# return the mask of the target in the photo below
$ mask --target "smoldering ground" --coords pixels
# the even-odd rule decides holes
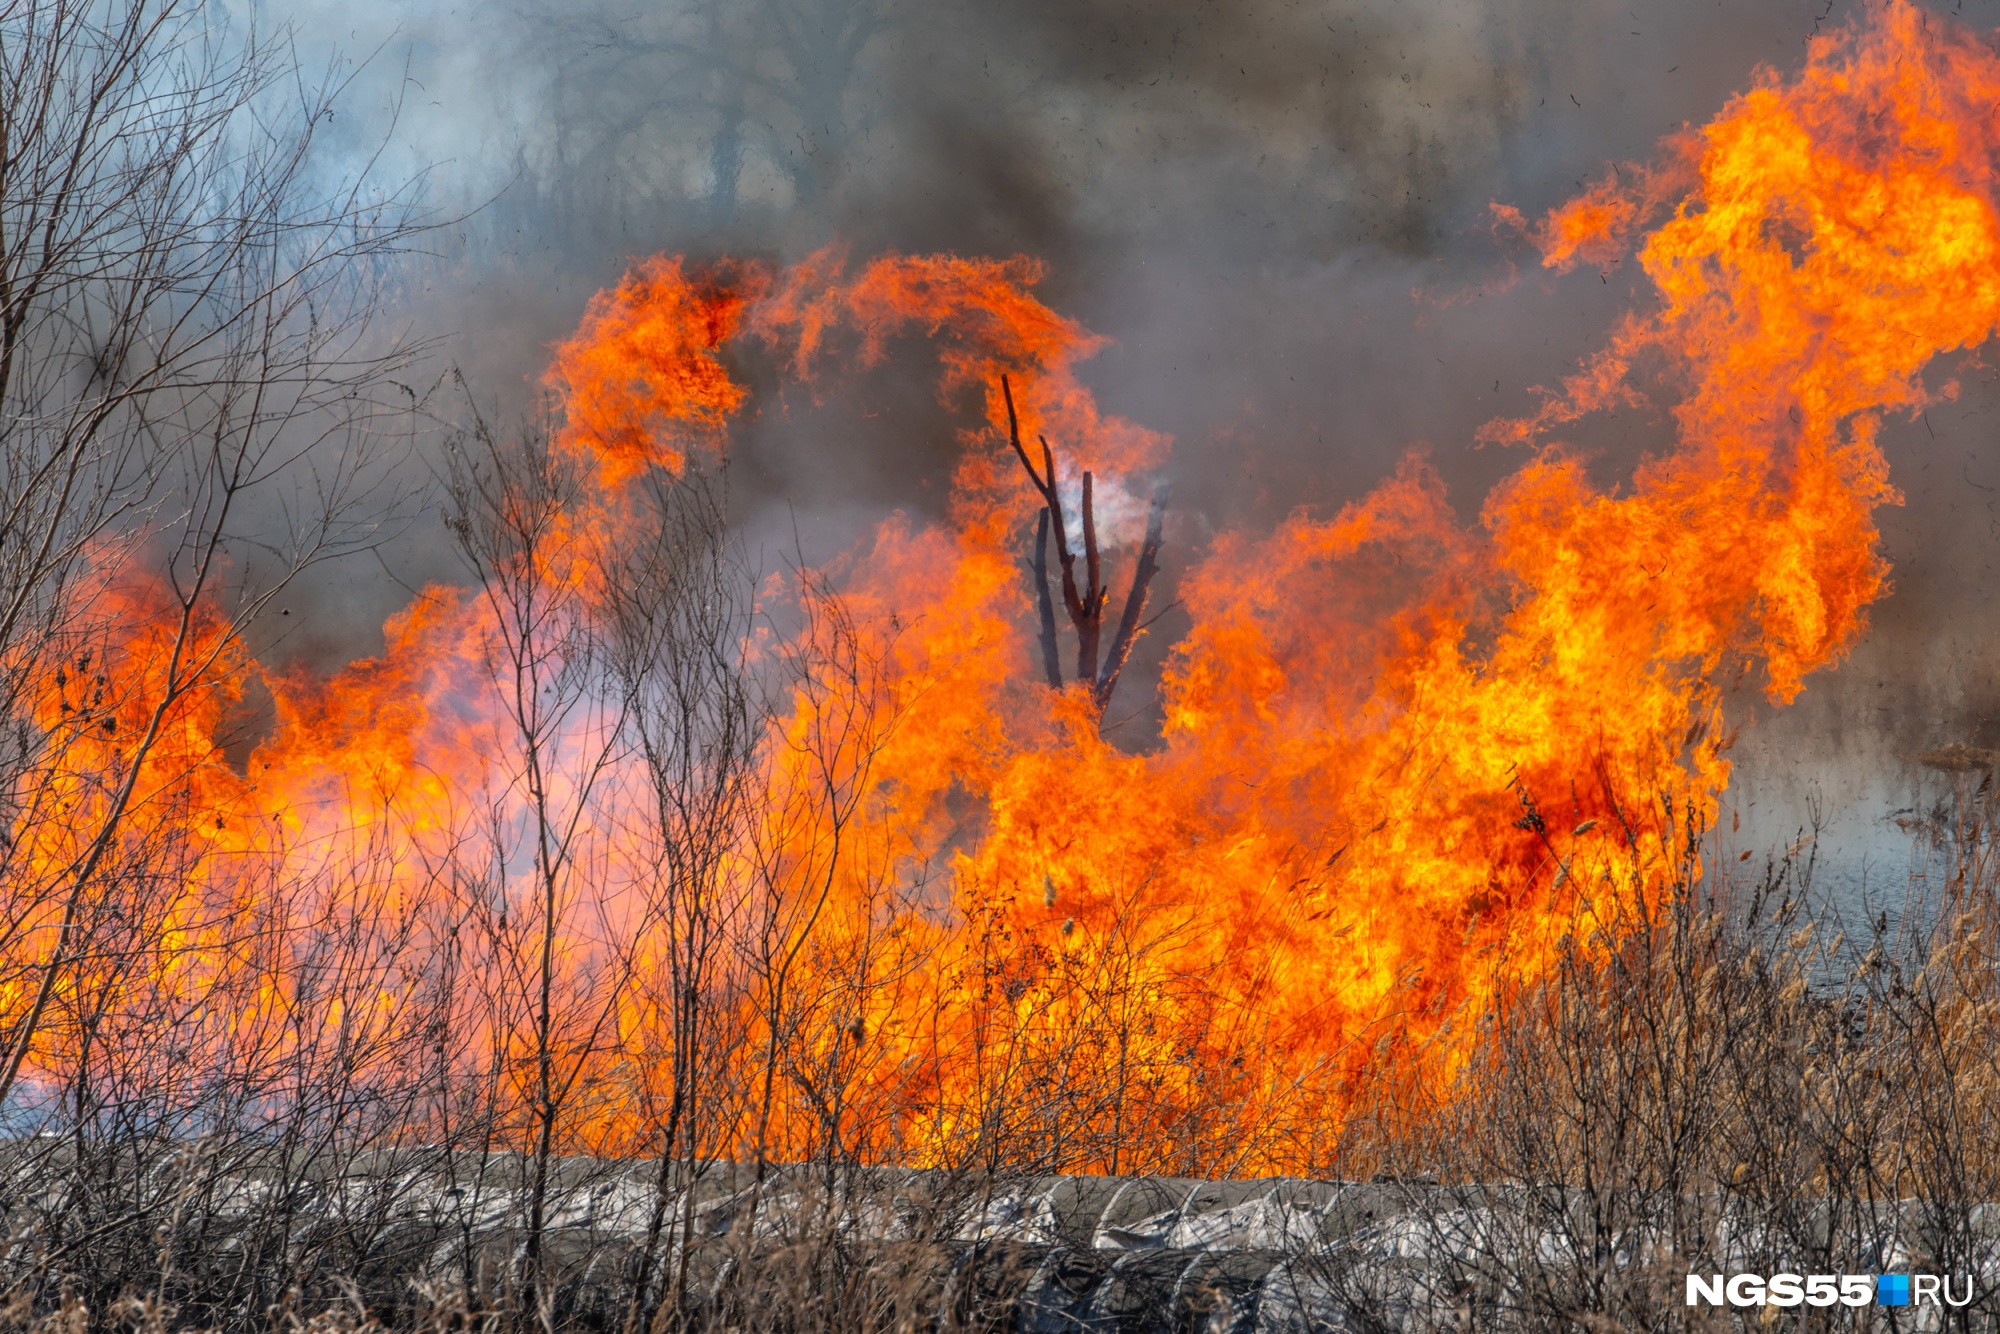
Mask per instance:
[[[237,20],[290,25],[307,59],[352,74],[338,166],[380,150],[379,173],[418,174],[445,225],[401,275],[397,316],[441,340],[433,374],[457,366],[483,412],[507,422],[529,413],[547,348],[633,256],[662,251],[791,260],[837,242],[858,259],[885,250],[1037,255],[1049,265],[1043,298],[1115,341],[1085,372],[1107,407],[1174,436],[1177,515],[1167,577],[1218,527],[1263,524],[1302,503],[1329,510],[1365,492],[1411,447],[1427,448],[1466,520],[1520,455],[1471,445],[1481,422],[1521,412],[1601,341],[1620,311],[1651,298],[1634,264],[1552,278],[1491,226],[1493,200],[1537,214],[1617,163],[1647,159],[1661,135],[1710,117],[1764,65],[1795,69],[1810,38],[1859,12],[1843,0],[1638,6],[1610,0],[1329,0],[1009,0],[732,0],[725,4],[259,3]],[[1873,848],[1883,811],[1909,799],[1908,755],[1993,730],[2000,706],[1987,651],[2000,627],[1983,590],[2000,556],[2000,460],[1990,439],[2000,380],[1977,355],[1945,370],[1963,383],[1957,402],[1885,427],[1885,445],[1907,505],[1880,515],[1895,582],[1849,662],[1818,676],[1790,710],[1761,707],[1753,681],[1734,697],[1745,727],[1733,793],[1758,837],[1786,839],[1815,799]],[[745,534],[765,564],[837,552],[888,511],[939,512],[965,417],[937,401],[921,347],[887,369],[838,386],[765,393],[734,450],[730,486]],[[327,569],[297,589],[284,653],[326,667],[380,646],[379,623],[427,580],[462,578],[440,525],[420,516],[372,558]],[[1607,483],[1671,440],[1662,405],[1586,423],[1571,435]],[[2000,24],[2000,0],[1934,5],[1979,29]],[[1176,629],[1169,615],[1133,670],[1143,680]]]

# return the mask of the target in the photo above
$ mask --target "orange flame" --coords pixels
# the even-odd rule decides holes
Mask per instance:
[[[560,442],[566,450],[596,465],[600,486],[614,490],[654,466],[678,475],[691,446],[713,445],[747,394],[730,379],[717,351],[738,333],[746,306],[762,285],[762,274],[751,266],[724,266],[689,277],[679,257],[658,256],[640,262],[611,290],[598,293],[589,302],[577,336],[556,345],[546,382],[558,389],[567,422]]]
[[[1101,412],[1074,367],[1103,344],[1029,290],[1043,275],[1033,260],[883,256],[850,275],[837,251],[778,273],[743,264],[692,274],[678,259],[653,258],[594,300],[548,372],[565,414],[559,441],[594,483],[567,517],[571,559],[589,565],[631,519],[625,489],[650,468],[678,475],[693,448],[719,448],[747,392],[728,376],[722,349],[752,336],[780,349],[801,377],[846,354],[865,367],[906,335],[934,340],[942,393],[985,395],[956,474],[949,524],[893,519],[835,568],[806,574],[806,669],[764,742],[752,843],[768,851],[732,854],[733,894],[762,899],[805,993],[843,998],[792,1017],[792,1077],[772,1084],[756,1140],[778,1157],[840,1128],[876,1126],[866,1153],[938,1161],[1009,1117],[1052,1116],[1083,1156],[1062,1165],[1120,1171],[1189,1164],[1272,1171],[1317,1167],[1360,1081],[1390,1074],[1444,1085],[1464,1050],[1468,1023],[1506,988],[1533,980],[1602,902],[1660,894],[1676,813],[1711,819],[1730,775],[1719,682],[1747,668],[1789,703],[1814,671],[1839,660],[1886,586],[1873,511],[1898,500],[1876,441],[1880,413],[1913,410],[1953,389],[1918,377],[1934,356],[1982,343],[2000,318],[2000,57],[1900,0],[1817,42],[1800,74],[1769,72],[1699,132],[1676,135],[1660,167],[1622,171],[1530,229],[1548,266],[1609,262],[1648,226],[1638,253],[1658,308],[1628,316],[1585,367],[1526,420],[1494,422],[1483,438],[1536,444],[1552,429],[1659,388],[1674,393],[1679,445],[1612,491],[1592,485],[1579,461],[1549,442],[1488,498],[1476,529],[1462,528],[1418,456],[1331,518],[1300,513],[1268,534],[1224,533],[1182,577],[1192,630],[1171,649],[1158,745],[1137,754],[1104,741],[1083,691],[1055,692],[1028,671],[1032,609],[1017,560],[1037,502],[1005,449],[999,377],[1014,376],[1029,436],[1046,433],[1075,467],[1134,478],[1164,467],[1164,437]],[[483,909],[496,969],[521,968],[519,791],[490,662],[501,627],[491,598],[435,588],[392,623],[383,657],[328,679],[271,681],[282,724],[238,778],[218,766],[214,704],[189,705],[150,759],[152,790],[185,789],[196,852],[181,889],[244,903],[288,875],[333,887],[365,843],[392,846],[366,893],[422,906],[455,849],[481,826],[501,830]],[[642,822],[642,785],[625,759],[563,796],[598,819],[603,851],[577,866],[559,933],[567,995],[580,1011],[627,957],[642,975],[666,956],[642,907],[647,860],[615,832]],[[569,1037],[600,1144],[644,1142],[652,1132],[633,1092],[672,1053],[660,1006],[636,997],[614,1003],[609,1036]],[[164,649],[136,603],[112,608],[134,628],[103,666],[140,725],[146,676]],[[736,1060],[780,1041],[775,1012],[744,991]],[[464,1011],[465,1043],[519,1054],[521,1024]],[[406,971],[371,973],[367,1003],[389,1024],[418,982]],[[110,731],[62,781],[85,785],[119,771]],[[838,1070],[847,1096],[834,1130],[803,1069]],[[284,965],[256,1003],[311,1009]],[[580,754],[603,739],[603,709],[553,739]],[[71,1055],[56,1030],[34,1053],[57,1072]],[[75,728],[57,693],[37,718],[44,729]],[[226,681],[255,667],[218,648]],[[201,914],[187,912],[189,957],[200,954]],[[1043,1102],[1023,1102],[1022,1082],[1054,1081]],[[461,939],[441,909],[426,939]]]

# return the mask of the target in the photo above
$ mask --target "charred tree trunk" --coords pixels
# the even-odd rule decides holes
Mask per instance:
[[[1093,704],[1101,719],[1143,625],[1141,619],[1158,566],[1169,487],[1157,487],[1150,507],[1147,530],[1124,607],[1108,649],[1103,646],[1104,615],[1109,597],[1095,520],[1095,475],[1087,469],[1081,473],[1080,525],[1083,542],[1084,585],[1078,588],[1075,553],[1070,546],[1053,450],[1046,437],[1038,436],[1043,461],[1039,469],[1024,447],[1009,379],[1002,375],[1001,384],[1008,414],[1010,444],[1044,503],[1037,520],[1031,566],[1037,602],[1041,656],[1046,679],[1053,688],[1064,688],[1048,563],[1048,539],[1053,531],[1061,571],[1062,599],[1077,640],[1076,680],[1089,689]]]
[[[1107,707],[1118,680],[1142,627],[1141,620],[1148,597],[1151,582],[1158,571],[1158,556],[1162,545],[1165,514],[1170,497],[1170,487],[1164,484],[1156,489],[1150,506],[1146,533],[1134,572],[1133,579],[1109,653],[1105,657],[1094,684],[1097,706],[1100,713]]]
[[[1093,473],[1086,469],[1081,476],[1081,524],[1085,547],[1087,587],[1083,596],[1081,614],[1073,614],[1077,636],[1077,678],[1092,686],[1094,696],[1099,662],[1099,644],[1107,593],[1102,584],[1101,561],[1094,520]],[[1057,479],[1051,463],[1049,478],[1052,489]]]
[[[1040,646],[1045,675],[1049,685],[1059,691],[1064,685],[1060,662],[1060,648],[1052,598],[1048,582],[1048,544],[1050,524],[1050,510],[1046,506],[1038,513],[1033,565],[1033,576],[1037,596]]]

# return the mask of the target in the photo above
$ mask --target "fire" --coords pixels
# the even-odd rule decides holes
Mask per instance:
[[[739,332],[745,306],[757,292],[760,277],[753,269],[731,276],[720,272],[688,277],[679,258],[655,257],[637,264],[614,289],[595,295],[587,306],[584,334],[556,346],[549,379],[566,387],[567,422],[562,447],[593,464],[601,487],[613,491],[654,466],[676,474],[685,467],[689,444],[712,444],[746,400],[746,390],[731,381],[717,350]]]
[[[2000,60],[1983,41],[1896,0],[1852,30],[1817,40],[1797,75],[1766,71],[1707,126],[1672,137],[1658,167],[1623,171],[1532,225],[1503,209],[1556,271],[1636,252],[1658,295],[1528,419],[1491,423],[1483,439],[1534,450],[1466,528],[1422,455],[1340,512],[1217,537],[1179,580],[1193,627],[1168,655],[1158,743],[1133,750],[1105,740],[1086,685],[1052,690],[1035,668],[1035,600],[1020,567],[1041,501],[1009,452],[1002,375],[1016,387],[1023,439],[1049,438],[1066,485],[1088,470],[1131,489],[1169,468],[1165,437],[1099,410],[1075,370],[1103,341],[1035,299],[1036,262],[888,255],[853,270],[836,250],[787,269],[648,259],[591,304],[547,374],[562,416],[548,456],[578,472],[503,592],[432,588],[390,624],[386,652],[323,680],[267,676],[199,613],[178,627],[143,595],[107,589],[102,611],[127,633],[52,683],[35,725],[75,736],[55,782],[87,804],[129,779],[119,749],[153,732],[124,842],[173,845],[171,883],[147,891],[170,948],[107,985],[133,1014],[197,992],[230,1032],[283,1013],[296,1031],[409,1024],[439,958],[474,960],[493,982],[448,999],[452,1061],[491,1060],[525,1107],[536,1095],[529,1054],[552,1048],[576,1091],[576,1143],[643,1149],[658,1136],[658,1071],[686,1040],[656,982],[680,957],[659,902],[643,765],[620,731],[632,706],[602,682],[564,686],[569,637],[603,621],[616,559],[644,518],[643,488],[720,449],[749,395],[729,374],[728,347],[760,343],[802,378],[869,366],[911,333],[932,339],[947,402],[978,398],[942,526],[893,518],[835,566],[794,580],[796,636],[738,646],[745,659],[796,664],[790,697],[756,745],[750,816],[715,853],[716,912],[749,940],[709,977],[738,1103],[703,1152],[794,1156],[846,1135],[861,1156],[934,1162],[1032,1121],[1066,1168],[1309,1171],[1364,1083],[1407,1079],[1445,1088],[1481,1013],[1619,903],[1658,895],[1681,819],[1712,820],[1731,773],[1721,683],[1749,671],[1781,705],[1854,644],[1888,577],[1872,514],[1898,498],[1876,440],[1880,419],[1953,394],[1919,378],[1937,355],[1982,344],[2000,318],[2000,147],[1991,124]],[[1679,441],[1618,488],[1598,488],[1553,432],[1593,411],[1667,393]],[[256,678],[273,694],[281,723],[238,775],[219,762],[226,704]],[[312,979],[319,940],[295,924],[333,920],[394,937],[333,993]],[[16,1025],[61,923],[62,895],[38,899],[0,1010]],[[176,654],[211,655],[220,685],[149,715],[149,684]],[[561,1013],[508,1009],[504,985],[555,959]],[[38,1030],[29,1064],[60,1073],[84,1028],[52,1021]],[[52,885],[82,856],[53,823],[28,861]],[[536,846],[536,809],[557,811],[572,843]],[[243,944],[250,919],[283,943],[260,954]],[[572,695],[543,714],[522,684]],[[231,967],[257,971],[248,992],[222,986]],[[83,997],[88,969],[55,988]]]

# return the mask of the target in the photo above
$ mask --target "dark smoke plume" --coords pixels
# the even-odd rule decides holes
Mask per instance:
[[[1619,162],[1645,160],[1662,134],[1708,119],[1765,64],[1795,68],[1811,35],[1858,12],[1843,0],[1643,6],[1607,0],[746,0],[639,5],[617,0],[479,6],[387,1],[270,9],[295,23],[308,50],[372,57],[354,86],[356,151],[388,137],[391,167],[427,168],[444,207],[474,211],[407,280],[407,317],[440,333],[488,412],[526,413],[545,349],[631,257],[660,250],[794,259],[837,241],[859,258],[880,250],[1033,253],[1049,263],[1046,299],[1117,341],[1090,371],[1106,407],[1175,435],[1181,557],[1217,526],[1266,523],[1300,502],[1332,508],[1366,491],[1411,447],[1427,447],[1466,518],[1519,457],[1469,445],[1479,423],[1521,410],[1597,344],[1621,308],[1650,298],[1633,266],[1553,280],[1492,234],[1492,201],[1542,211]],[[1969,359],[1960,402],[1884,433],[1908,506],[1882,516],[1897,585],[1858,651],[1785,713],[1761,714],[1748,693],[1737,797],[1778,835],[1819,789],[1837,811],[1901,799],[1899,758],[1950,740],[2000,739],[2000,687],[1982,665],[1999,626],[1980,590],[2000,556],[2000,457],[1989,443],[1996,376]],[[963,422],[936,402],[919,354],[908,366],[826,394],[767,397],[736,457],[731,486],[750,533],[825,556],[889,510],[936,511]],[[373,627],[423,579],[458,577],[436,535],[418,526],[373,570],[348,571],[313,600],[311,652],[330,660],[373,647]],[[1575,434],[1608,482],[1669,440],[1662,412],[1591,422]],[[2000,0],[1937,6],[1978,28],[2000,24]]]

